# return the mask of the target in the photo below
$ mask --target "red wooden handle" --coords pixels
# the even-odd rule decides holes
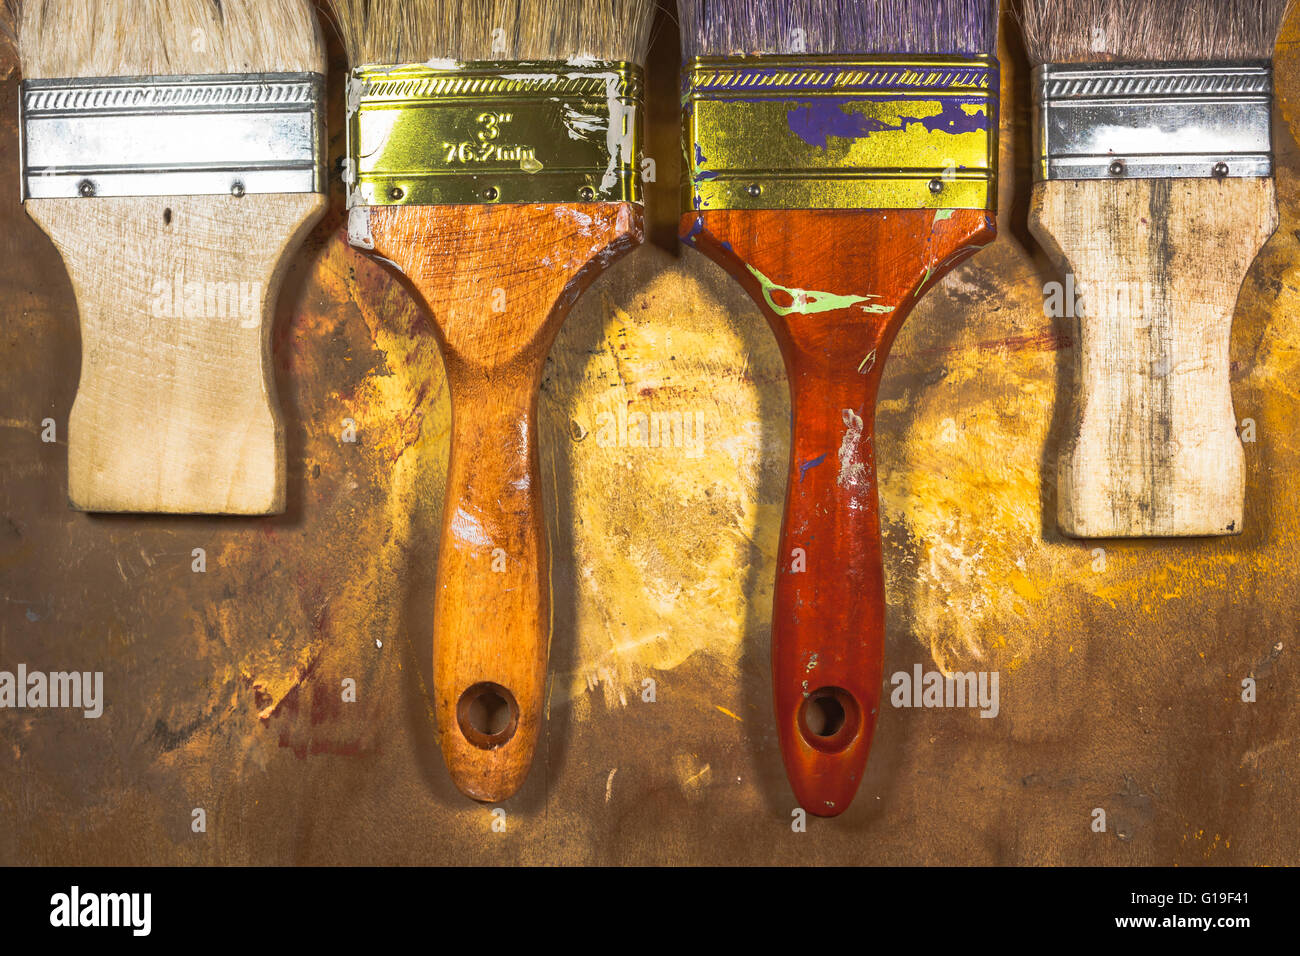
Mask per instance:
[[[822,815],[838,813],[852,800],[865,761],[877,715],[883,662],[884,598],[874,447],[874,408],[878,373],[864,375],[833,365],[812,365],[795,354],[788,369],[793,413],[792,449],[774,600],[772,648],[775,699],[781,745],[796,793],[805,808]]]
[[[778,736],[789,779],[801,805],[812,814],[834,816],[848,808],[863,774],[878,713],[882,681],[885,611],[874,445],[875,401],[885,359],[898,329],[922,293],[960,261],[995,237],[992,215],[974,210],[804,211],[749,210],[692,212],[682,218],[681,235],[735,276],[760,305],[781,345],[791,389],[793,424],[789,478],[774,603],[772,660]]]

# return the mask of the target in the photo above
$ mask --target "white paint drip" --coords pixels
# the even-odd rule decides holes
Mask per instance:
[[[345,84],[345,103],[346,113],[349,120],[354,116],[359,109],[365,85],[364,81],[355,76],[348,75]]]
[[[601,189],[606,192],[617,184],[616,167],[620,159],[635,167],[637,159],[633,154],[636,108],[635,104],[625,105],[619,101],[618,93],[620,84],[617,75],[606,74],[606,93],[609,118],[606,135],[606,142],[609,158],[606,173],[602,178]]]
[[[500,75],[502,79],[527,83],[531,83],[539,81],[552,82],[557,82],[561,74],[553,73],[506,73]]]
[[[591,216],[575,208],[568,206],[559,206],[556,210],[556,217],[561,220],[568,219],[581,230],[585,234],[589,234],[593,225],[593,221]]]
[[[470,514],[462,508],[458,508],[449,526],[453,536],[460,541],[473,546],[483,548],[491,548],[494,544],[478,518]]]
[[[348,221],[348,242],[354,247],[372,251],[375,247],[370,226],[370,206],[356,205],[349,208]]]
[[[840,469],[837,478],[837,482],[842,488],[865,479],[865,464],[856,458],[863,431],[863,419],[851,409],[843,409],[842,418],[846,428],[839,450]]]
[[[580,112],[565,103],[563,109],[563,122],[569,139],[578,140],[587,139],[608,129],[608,124],[605,117]]]

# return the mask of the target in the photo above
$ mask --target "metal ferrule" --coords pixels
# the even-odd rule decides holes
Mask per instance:
[[[351,73],[347,94],[349,160],[344,174],[350,206],[565,202],[641,202],[640,164],[643,71],[627,62],[543,62],[477,61],[438,66],[412,65],[358,68]]]
[[[324,77],[314,73],[195,75],[107,78],[39,79],[24,81],[21,89],[20,152],[22,199],[52,198],[324,192],[325,188]]]
[[[991,57],[921,56],[763,56],[743,58],[695,58],[684,73],[684,204],[687,209],[991,209],[995,206],[999,77],[997,61]]]
[[[1043,65],[1033,71],[1035,135],[1038,151],[1035,173],[1037,180],[1141,178],[1266,177],[1272,175],[1271,132],[1272,71],[1269,61],[1228,61],[1222,62]]]

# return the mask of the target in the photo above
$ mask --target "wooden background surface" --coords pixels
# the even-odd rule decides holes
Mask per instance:
[[[1051,270],[1026,230],[1029,78],[1017,37],[1006,33],[1000,238],[928,295],[904,327],[884,375],[877,429],[889,609],[885,674],[914,667],[999,671],[1000,711],[884,709],[865,783],[847,814],[796,833],[771,719],[768,621],[788,443],[788,395],[775,340],[741,290],[698,254],[676,250],[676,37],[667,25],[653,62],[651,244],[612,268],[575,308],[550,355],[541,404],[542,459],[555,560],[555,618],[547,722],[532,775],[500,815],[457,794],[440,760],[429,696],[431,592],[449,428],[443,370],[428,326],[394,278],[346,244],[340,194],[294,263],[279,305],[274,357],[288,436],[289,512],[272,520],[86,516],[66,508],[66,423],[81,360],[71,287],[55,250],[17,203],[16,76],[0,86],[0,251],[0,669],[103,670],[107,708],[97,721],[66,711],[0,711],[0,863],[381,863],[454,862],[1287,864],[1300,858],[1295,809],[1300,770],[1295,644],[1300,595],[1300,440],[1300,161],[1290,125],[1300,94],[1300,16],[1290,17],[1279,54],[1279,229],[1248,275],[1236,315],[1231,354],[1237,418],[1254,420],[1256,441],[1248,444],[1245,534],[1220,540],[1073,542],[1055,532],[1054,476],[1073,343],[1042,305]],[[699,446],[632,448],[617,433],[626,414],[675,411],[704,424]],[[332,155],[343,151],[336,72],[332,77]],[[45,417],[58,422],[59,443],[39,440]],[[207,573],[191,572],[192,548],[207,549]],[[1258,680],[1258,702],[1240,701],[1244,677]],[[356,680],[357,703],[341,701],[342,679]],[[207,832],[191,832],[192,809],[206,810]],[[1108,811],[1107,832],[1090,829],[1096,807]],[[357,443],[341,442],[345,418],[357,423]]]

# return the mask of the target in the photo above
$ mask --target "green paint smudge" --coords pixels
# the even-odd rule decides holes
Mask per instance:
[[[782,316],[793,314],[815,314],[858,306],[866,313],[882,314],[894,311],[894,307],[881,304],[870,304],[871,300],[879,296],[852,296],[790,288],[773,282],[750,264],[745,266],[759,282],[766,302],[775,313]],[[779,306],[773,299],[773,293],[778,291],[787,294],[793,301],[793,306]]]
[[[934,272],[933,267],[927,266],[925,274],[914,296],[918,298],[925,289],[927,284]]]

